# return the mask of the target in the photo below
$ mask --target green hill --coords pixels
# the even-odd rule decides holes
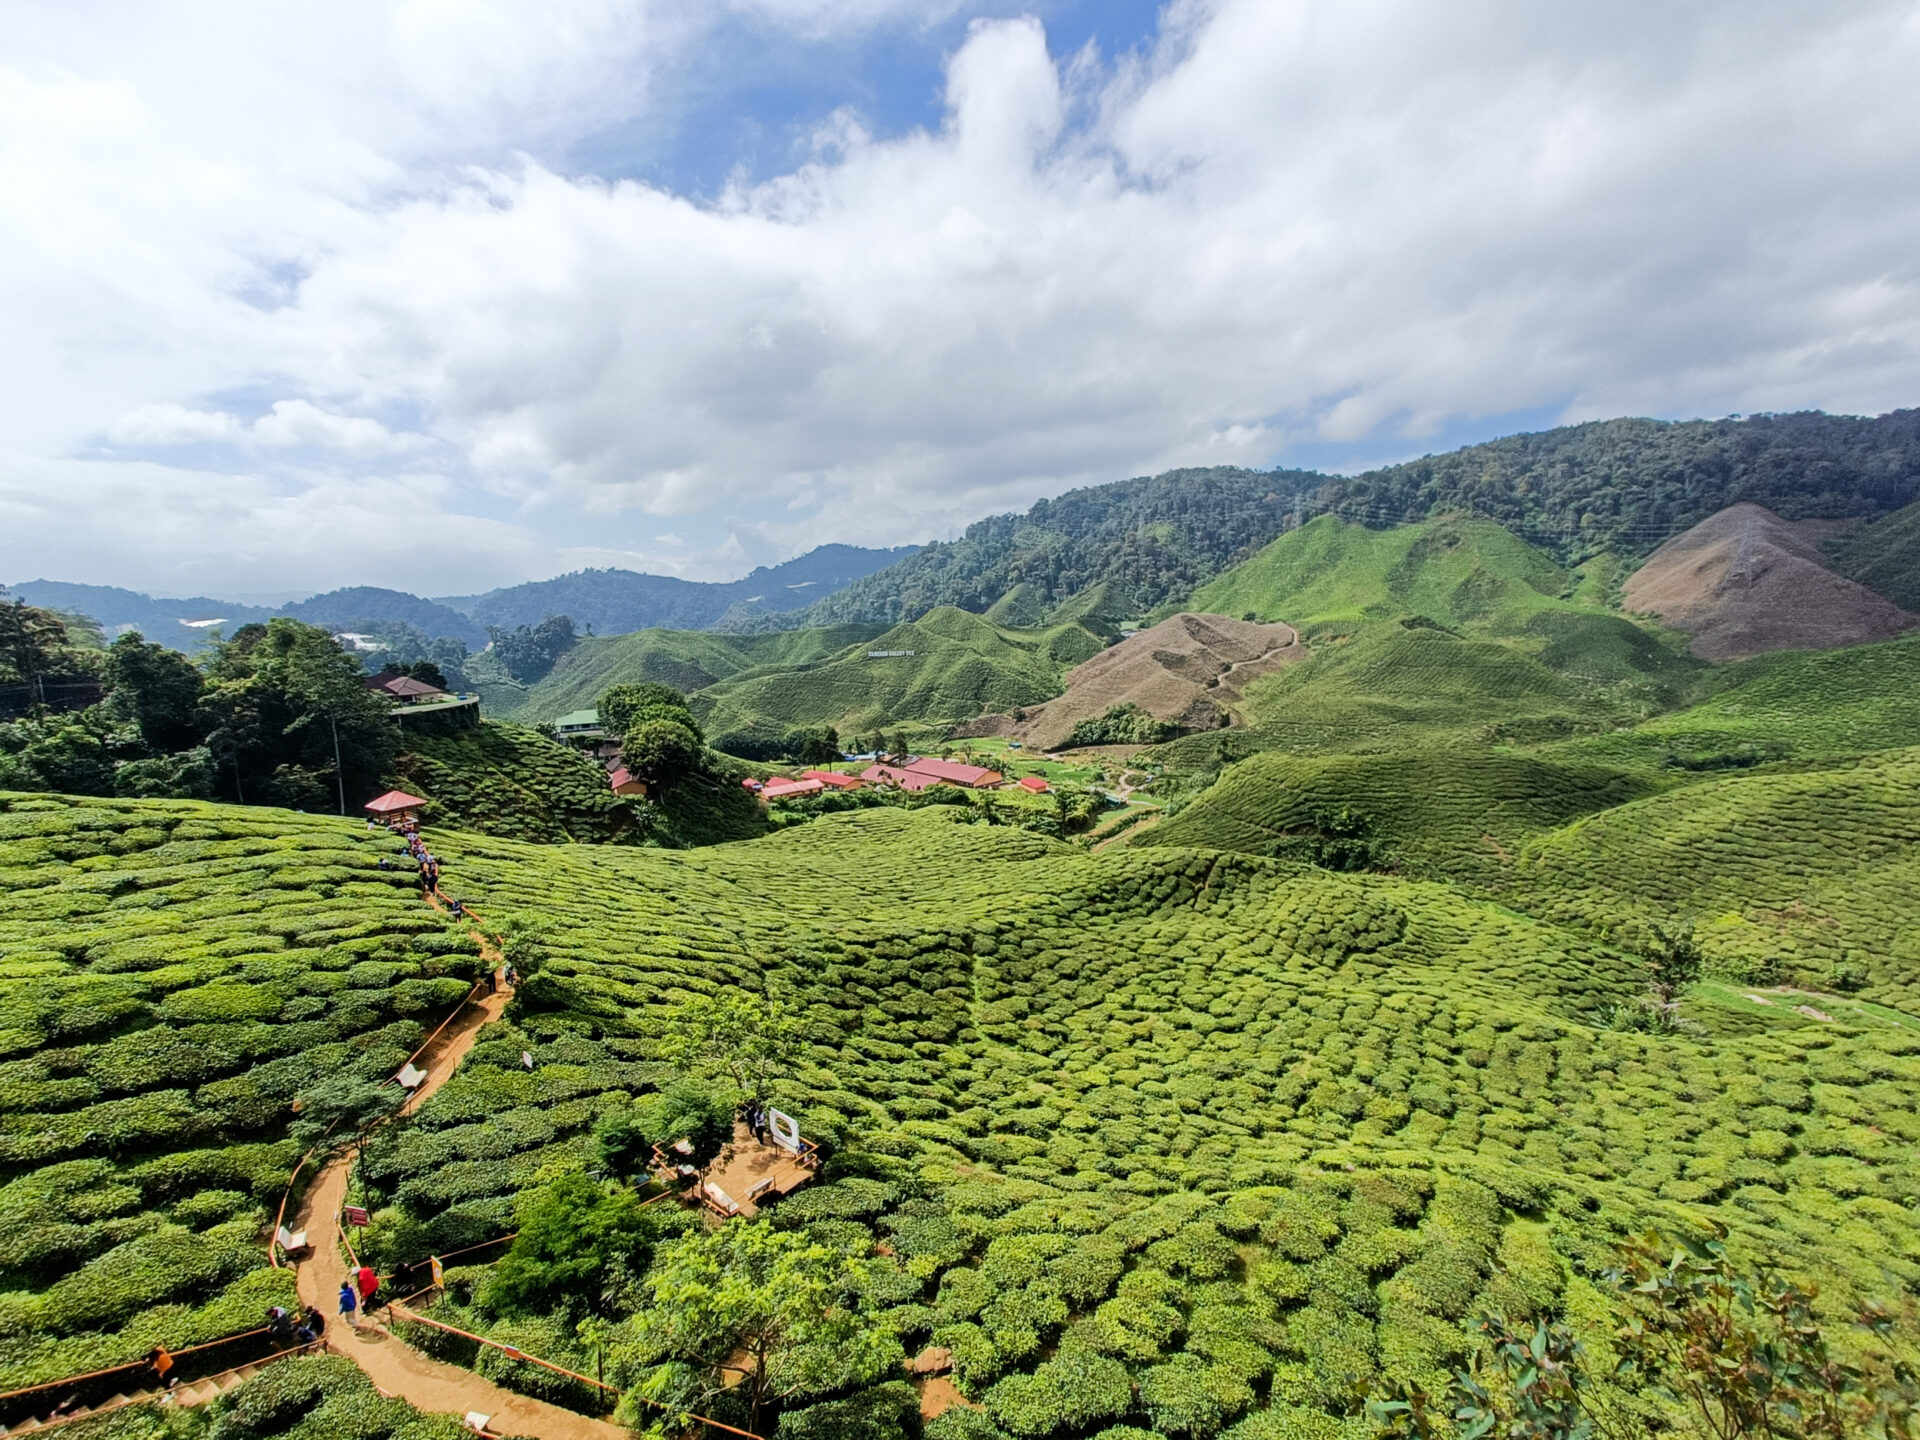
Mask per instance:
[[[1230,467],[1180,470],[1081,489],[1038,502],[1023,515],[998,515],[973,523],[956,541],[937,542],[819,602],[805,612],[805,623],[879,622],[889,624],[912,620],[945,606],[981,613],[1024,584],[1047,607],[1106,583],[1131,596],[1143,610],[1177,599],[1203,580],[1282,533],[1297,498],[1326,479],[1306,471],[1253,471]]]
[[[1817,1279],[1833,1316],[1916,1283],[1920,1035],[1902,1015],[1646,1036],[1592,1023],[1639,987],[1639,962],[1588,933],[1587,910],[1685,911],[1680,866],[1705,875],[1713,836],[1782,846],[1776,870],[1727,867],[1715,905],[1780,907],[1773,877],[1801,858],[1819,884],[1850,860],[1894,874],[1920,762],[1909,754],[1826,778],[1740,776],[1626,804],[1535,842],[1527,867],[1579,924],[1565,926],[1408,876],[1353,876],[1173,845],[1093,854],[934,808],[832,815],[758,842],[689,852],[537,845],[437,829],[432,843],[480,915],[542,926],[528,981],[447,1083],[366,1155],[373,1225],[358,1238],[377,1268],[490,1240],[554,1177],[600,1165],[594,1127],[675,1076],[651,1037],[669,1007],[691,994],[777,994],[804,1028],[774,1095],[830,1153],[813,1183],[772,1207],[772,1226],[868,1264],[846,1301],[898,1338],[900,1356],[940,1344],[985,1419],[1040,1438],[1133,1420],[1254,1437],[1339,1432],[1357,1385],[1436,1384],[1471,1355],[1473,1314],[1563,1315],[1588,1345],[1604,1345],[1620,1320],[1602,1278],[1622,1234],[1721,1226],[1734,1253]],[[293,1098],[339,1071],[382,1077],[465,986],[473,947],[376,864],[392,842],[347,822],[197,804],[0,796],[0,1168],[0,1368],[19,1383],[138,1356],[151,1343],[249,1326],[290,1284],[257,1243],[298,1152],[286,1139]],[[489,1310],[485,1263],[452,1272],[443,1314],[587,1367],[569,1312]],[[792,1401],[779,1420],[790,1435],[832,1422]],[[1873,964],[1914,975],[1899,929]],[[1817,826],[1844,826],[1845,852],[1818,858]],[[607,1288],[616,1322],[637,1302]],[[1798,791],[1732,793],[1762,780]],[[1715,809],[1678,811],[1726,787]]]
[[[836,626],[757,634],[720,634],[698,631],[653,629],[581,640],[535,685],[483,696],[491,712],[537,726],[574,710],[592,708],[600,695],[616,684],[658,682],[689,694],[748,671],[784,669],[816,663],[880,633],[878,626]]]
[[[1628,933],[1644,921],[1695,923],[1708,957],[1723,974],[1765,985],[1779,980],[1852,991],[1920,1017],[1920,930],[1912,899],[1920,890],[1920,748],[1909,748],[1816,770],[1722,776],[1591,816],[1532,843],[1521,858],[1513,888],[1536,913]]]
[[[1701,684],[1713,692],[1698,705],[1653,718],[1633,728],[1568,742],[1566,753],[1605,763],[1706,769],[1733,768],[1788,757],[1806,759],[1843,757],[1920,743],[1920,635],[1907,635],[1881,643],[1831,651],[1775,653],[1708,671]]]
[[[1041,702],[1060,693],[1064,671],[1104,649],[1103,639],[1077,623],[1025,630],[1002,627],[962,610],[943,608],[857,644],[831,658],[786,669],[745,672],[695,694],[692,705],[711,734],[738,732],[777,735],[801,725],[833,724],[847,734],[905,721],[946,723]]]
[[[1189,845],[1284,856],[1317,839],[1336,811],[1379,844],[1378,865],[1407,873],[1469,877],[1499,874],[1522,842],[1580,816],[1638,799],[1658,787],[1653,779],[1604,766],[1552,762],[1508,753],[1452,750],[1363,756],[1295,757],[1272,753],[1256,755],[1228,769],[1219,781],[1168,819],[1138,834],[1133,843],[1144,846]]]
[[[1852,533],[1830,549],[1834,569],[1908,610],[1920,613],[1920,502],[1915,502]]]
[[[1106,581],[1133,597],[1134,613],[1167,608],[1286,532],[1299,516],[1333,515],[1358,524],[1389,527],[1451,514],[1479,516],[1508,527],[1569,564],[1608,554],[1635,558],[1738,500],[1754,501],[1789,519],[1880,515],[1920,499],[1920,409],[1864,418],[1807,413],[1677,422],[1625,417],[1517,435],[1344,478],[1304,471],[1186,470],[1080,489],[1012,514],[976,521],[957,541],[936,543],[812,606],[796,623],[900,622],[946,605],[983,613],[1019,584],[1031,585],[1051,604]]]
[[[1313,636],[1339,635],[1395,617],[1419,616],[1482,638],[1502,639],[1557,672],[1590,685],[1617,688],[1616,698],[1646,710],[1674,705],[1685,695],[1702,666],[1656,634],[1598,605],[1586,577],[1564,569],[1548,555],[1490,521],[1446,518],[1388,529],[1371,529],[1322,515],[1194,592],[1190,609],[1292,623]]]
[[[1460,636],[1416,620],[1370,626],[1349,639],[1324,642],[1307,660],[1251,683],[1245,695],[1250,726],[1189,736],[1151,751],[1152,762],[1177,773],[1204,773],[1265,750],[1304,754],[1393,751],[1435,746],[1539,742],[1629,723],[1644,711],[1637,697],[1558,673],[1510,645]]]
[[[1350,630],[1368,622],[1418,614],[1452,626],[1471,625],[1495,634],[1518,634],[1541,612],[1569,609],[1573,577],[1550,557],[1490,520],[1441,519],[1387,529],[1371,529],[1328,515],[1313,520],[1197,589],[1183,608],[1293,624],[1307,631]]]
[[[649,836],[648,810],[612,794],[605,770],[586,755],[531,727],[487,722],[478,728],[446,735],[409,735],[409,749],[395,759],[396,784],[433,802],[433,823],[533,842],[641,843]]]

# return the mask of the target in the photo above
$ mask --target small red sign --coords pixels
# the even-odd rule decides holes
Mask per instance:
[[[344,1207],[344,1214],[347,1221],[357,1227],[367,1227],[370,1222],[369,1212],[363,1207],[349,1205]]]

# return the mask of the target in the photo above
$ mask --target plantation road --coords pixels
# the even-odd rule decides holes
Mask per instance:
[[[312,1255],[296,1264],[299,1299],[327,1317],[327,1347],[356,1363],[381,1392],[401,1398],[421,1410],[465,1415],[474,1411],[491,1417],[491,1432],[537,1437],[541,1440],[632,1440],[625,1428],[504,1389],[472,1371],[422,1355],[377,1322],[367,1318],[357,1329],[335,1313],[338,1293],[347,1276],[348,1265],[341,1253],[338,1220],[346,1198],[353,1153],[350,1149],[334,1157],[317,1176],[301,1207],[296,1227],[314,1237]],[[400,1113],[411,1112],[450,1078],[487,1024],[501,1017],[511,998],[509,991],[478,995],[449,1027],[422,1066],[428,1074]],[[486,957],[498,964],[499,956],[483,943]]]

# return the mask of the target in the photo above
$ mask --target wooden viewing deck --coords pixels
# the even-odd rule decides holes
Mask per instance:
[[[813,1178],[816,1164],[813,1146],[805,1141],[799,1157],[779,1146],[757,1142],[745,1124],[736,1122],[733,1140],[720,1153],[707,1169],[700,1196],[706,1207],[724,1215],[736,1214],[750,1218],[757,1214],[756,1201],[792,1192]]]

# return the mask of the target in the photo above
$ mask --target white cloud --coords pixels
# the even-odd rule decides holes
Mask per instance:
[[[880,141],[850,112],[828,121],[806,166],[702,206],[654,187],[565,174],[569,140],[648,111],[654,77],[708,33],[686,8],[623,0],[541,8],[418,0],[301,11],[193,5],[36,14],[0,53],[0,313],[8,323],[0,445],[45,460],[89,446],[232,445],[237,466],[268,466],[272,484],[142,467],[116,503],[182,505],[197,485],[270,516],[347,512],[426,453],[451,477],[412,501],[485,537],[485,564],[538,565],[557,553],[629,553],[668,514],[724,520],[755,559],[830,539],[879,544],[920,537],[1047,492],[1181,463],[1263,463],[1292,436],[1408,448],[1448,423],[1548,405],[1571,415],[1887,408],[1920,400],[1920,19],[1912,0],[1621,5],[1590,11],[1481,0],[1436,9],[1413,0],[1177,0],[1157,52],[1110,74],[1050,56],[1036,21],[977,23],[950,62],[944,125]],[[740,0],[739,10],[808,35],[915,19],[892,0]],[[78,495],[40,498],[69,528],[89,523]],[[168,557],[213,542],[161,525]],[[0,572],[21,568],[7,535]]]

